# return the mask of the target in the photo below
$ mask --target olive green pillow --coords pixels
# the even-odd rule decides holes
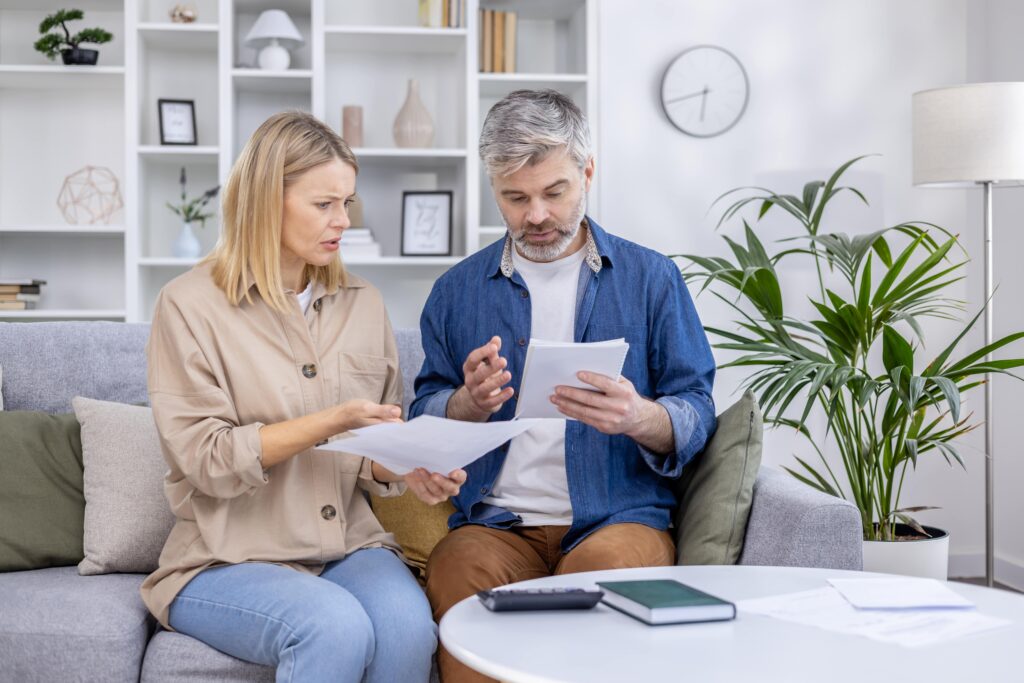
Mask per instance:
[[[763,441],[763,421],[760,409],[753,394],[748,389],[739,401],[718,416],[716,431],[702,452],[689,463],[677,484],[676,493],[680,502],[675,519],[677,554],[677,565],[705,564],[735,564],[740,556],[753,496],[753,487],[760,465]]]
[[[424,577],[427,561],[434,547],[448,532],[447,519],[455,510],[450,500],[431,506],[419,500],[412,491],[407,490],[403,495],[395,497],[371,496],[371,504],[374,512],[386,531],[393,534],[407,560],[419,570],[420,577]]]
[[[83,529],[84,507],[82,450],[79,424],[73,414],[57,415],[26,411],[0,412],[0,571],[18,571],[54,566],[76,565],[83,557]]]

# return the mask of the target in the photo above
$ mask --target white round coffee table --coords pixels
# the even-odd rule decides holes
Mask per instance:
[[[1012,625],[935,645],[911,648],[833,632],[740,611],[734,622],[648,626],[602,604],[589,611],[491,613],[473,596],[454,606],[440,622],[440,639],[451,654],[472,668],[500,680],[518,683],[586,683],[650,681],[755,681],[853,683],[888,681],[957,682],[1024,681],[1020,659],[1024,641],[1024,595],[952,582],[950,587],[975,603],[980,613],[1012,620]],[[595,581],[673,578],[732,602],[823,587],[828,578],[871,576],[861,572],[800,568],[739,566],[690,566],[596,572],[539,579],[514,584],[518,587],[592,586]]]

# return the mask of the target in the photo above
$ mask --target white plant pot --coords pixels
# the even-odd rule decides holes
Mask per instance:
[[[888,573],[946,580],[948,575],[949,541],[949,534],[941,529],[925,526],[923,528],[934,537],[927,539],[896,541],[863,541],[863,571]],[[909,528],[899,523],[897,533],[912,532]]]
[[[186,258],[193,259],[199,257],[202,248],[200,243],[193,231],[190,223],[183,221],[181,231],[173,244],[173,255],[178,258]]]

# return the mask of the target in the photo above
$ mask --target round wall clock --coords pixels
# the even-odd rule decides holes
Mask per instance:
[[[749,97],[749,82],[743,66],[733,54],[723,48],[711,45],[698,45],[684,51],[673,60],[664,73],[661,86],[661,100],[666,116],[675,127],[685,134],[703,138],[717,136],[729,130],[737,123],[745,111]]]

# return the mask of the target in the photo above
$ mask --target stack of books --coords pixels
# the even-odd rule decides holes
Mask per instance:
[[[0,310],[24,310],[35,309],[41,295],[41,286],[46,284],[45,280],[31,279],[0,279]]]
[[[419,22],[420,26],[431,28],[460,28],[465,27],[466,0],[419,0]]]
[[[515,12],[508,12],[480,9],[480,18],[481,35],[480,44],[480,66],[481,72],[492,73],[516,73],[516,66],[517,16]]]
[[[367,228],[348,228],[343,233],[340,245],[340,249],[343,259],[349,259],[356,258],[360,259],[377,258],[381,257],[381,249],[379,244],[374,241],[371,231]]]

